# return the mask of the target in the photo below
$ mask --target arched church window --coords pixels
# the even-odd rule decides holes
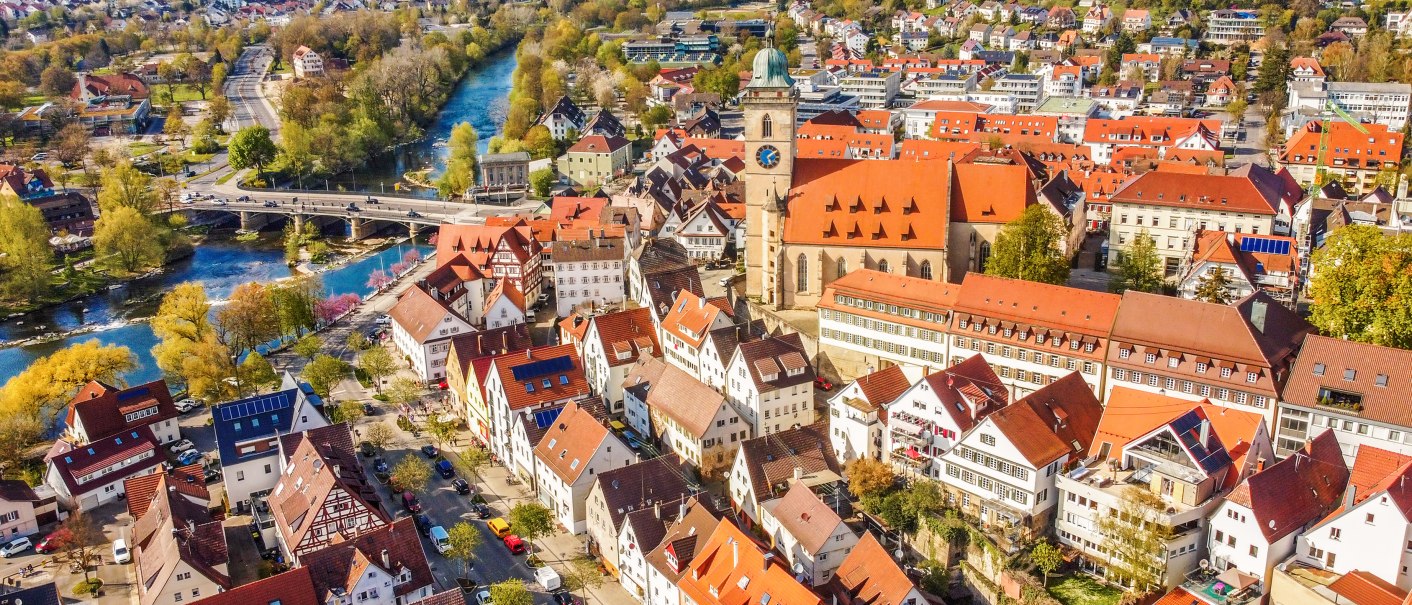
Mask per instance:
[[[807,291],[808,283],[808,275],[807,260],[805,254],[799,254],[797,261],[797,292],[803,292]]]

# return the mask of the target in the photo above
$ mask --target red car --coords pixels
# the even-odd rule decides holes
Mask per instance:
[[[513,534],[509,534],[503,540],[505,546],[509,549],[512,554],[524,554],[527,550],[527,545],[521,538]]]
[[[62,548],[62,543],[66,537],[67,530],[61,530],[52,533],[46,536],[36,544],[35,549],[37,553],[45,554],[57,551]]]
[[[817,376],[814,381],[815,386],[821,390],[825,391],[829,391],[833,389],[834,385],[824,377],[820,376]]]

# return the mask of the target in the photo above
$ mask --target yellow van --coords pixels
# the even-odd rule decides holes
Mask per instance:
[[[498,517],[491,519],[488,524],[489,529],[495,534],[497,538],[503,538],[510,533],[510,525],[505,519]]]

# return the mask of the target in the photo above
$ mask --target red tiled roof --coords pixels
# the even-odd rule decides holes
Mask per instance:
[[[966,275],[955,308],[958,314],[963,312],[1001,321],[1011,321],[1036,327],[1072,331],[1077,335],[1107,337],[1119,310],[1122,297],[1113,294],[993,276],[973,272]],[[1102,337],[1094,348],[1101,353]]]
[[[821,599],[810,590],[795,580],[792,573],[777,560],[767,560],[764,556],[766,550],[745,534],[728,519],[722,519],[712,532],[704,545],[696,549],[698,553],[678,583],[683,596],[700,605],[743,605],[763,602],[767,593],[769,605],[822,605]]]
[[[589,389],[578,356],[572,343],[534,348],[493,358],[492,363],[493,370],[498,374],[511,410],[517,410],[544,402],[559,401],[589,394]],[[516,379],[516,369],[521,367],[520,379]],[[533,386],[532,390],[527,389],[526,385]],[[545,380],[550,384],[544,387]]]
[[[1324,156],[1324,166],[1340,169],[1354,169],[1379,170],[1386,166],[1396,166],[1401,162],[1404,136],[1401,132],[1390,132],[1386,126],[1381,124],[1360,124],[1368,133],[1360,132],[1355,126],[1339,121],[1331,121],[1328,133]],[[1285,145],[1280,158],[1281,163],[1312,166],[1317,163],[1321,144],[1323,125],[1317,121],[1311,121],[1296,132]]]
[[[159,488],[164,486],[190,498],[209,502],[210,495],[205,483],[202,464],[193,464],[173,469],[170,473],[160,472],[128,478],[124,482],[124,491],[129,515],[135,521],[140,519],[146,512]]]
[[[1263,190],[1254,180],[1237,176],[1201,174],[1189,174],[1154,170],[1126,182],[1112,197],[1114,202],[1187,208],[1223,212],[1240,212],[1273,216],[1279,212],[1282,201],[1280,197]]]
[[[649,357],[661,350],[653,324],[651,311],[644,306],[632,309],[614,312],[594,316],[590,321],[596,332],[600,345],[607,356],[608,365],[612,367],[634,363],[644,352],[644,347],[650,347]],[[624,357],[615,354],[620,348],[627,353]]]
[[[396,303],[388,313],[392,320],[408,333],[415,342],[425,344],[443,323],[443,318],[453,312],[419,286],[413,286],[400,295]]]
[[[1080,459],[1086,455],[1100,420],[1103,407],[1079,372],[1073,372],[992,414],[988,418],[1034,468],[1042,467],[1066,455]]]
[[[70,494],[77,498],[90,491],[117,479],[142,474],[160,464],[164,459],[157,440],[146,425],[135,429],[81,445],[53,456],[49,461],[53,464],[66,485]],[[153,454],[136,464],[98,475],[81,485],[77,482],[77,478],[113,465],[121,461],[149,452]]]
[[[337,538],[330,546],[305,555],[300,562],[310,571],[316,597],[320,603],[327,602],[331,589],[337,588],[346,590],[370,564],[394,576],[403,568],[411,572],[411,581],[395,585],[392,592],[399,597],[433,584],[434,580],[418,533],[411,517],[403,517],[393,523],[347,540]],[[387,564],[382,561],[382,551],[387,551]]]
[[[1304,448],[1245,480],[1230,493],[1227,500],[1250,509],[1267,543],[1273,543],[1315,519],[1322,517],[1338,505],[1350,476],[1334,433],[1327,431],[1318,435]]]
[[[939,164],[932,169],[919,169],[916,162],[896,160],[801,159],[795,163],[793,186],[788,194],[788,213],[783,238],[786,243],[854,246],[868,248],[920,248],[941,249],[946,247],[948,201],[946,187],[935,187],[934,172],[945,167]]]
[[[732,316],[731,309],[724,298],[709,299],[682,289],[661,321],[661,328],[695,347],[699,347],[721,315]]]
[[[309,567],[297,567],[288,571],[202,598],[203,605],[272,605],[276,603],[283,605],[323,605],[316,596]]]
[[[564,407],[554,422],[539,440],[534,450],[535,457],[567,485],[573,485],[590,467],[592,459],[601,447],[613,445],[617,440],[603,423],[576,403],[571,402]]]
[[[912,385],[900,366],[894,365],[857,378],[854,383],[858,385],[864,397],[875,406],[890,403],[907,390]]]
[[[175,408],[170,392],[164,380],[158,380],[124,389],[120,389],[95,381],[89,381],[69,402],[67,416],[69,426],[81,425],[89,440],[98,440],[138,426],[146,426],[178,417],[179,413]],[[130,422],[125,420],[125,414],[155,406],[157,411],[156,415],[146,416]]]
[[[1353,605],[1400,605],[1409,595],[1408,591],[1400,588],[1371,573],[1361,570],[1352,570],[1328,585],[1329,590],[1342,597]]]
[[[602,135],[590,135],[582,138],[567,150],[568,153],[611,153],[631,144],[627,139],[620,137],[606,137]]]
[[[564,221],[588,217],[596,217],[610,200],[602,197],[586,197],[556,196],[550,200],[551,213],[550,217],[555,220]]]
[[[843,597],[839,602],[843,605],[907,605],[907,597],[912,594],[915,587],[911,580],[892,558],[890,554],[871,533],[865,531],[858,543],[845,557],[829,585],[830,591]]]

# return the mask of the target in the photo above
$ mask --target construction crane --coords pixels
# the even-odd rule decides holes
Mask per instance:
[[[1310,185],[1310,195],[1315,196],[1324,183],[1326,172],[1326,156],[1331,128],[1332,118],[1325,118],[1321,124],[1321,130],[1315,165],[1315,176]],[[1370,133],[1365,127],[1332,101],[1325,101],[1326,109],[1333,112],[1339,119],[1353,127],[1361,133],[1366,135]]]

